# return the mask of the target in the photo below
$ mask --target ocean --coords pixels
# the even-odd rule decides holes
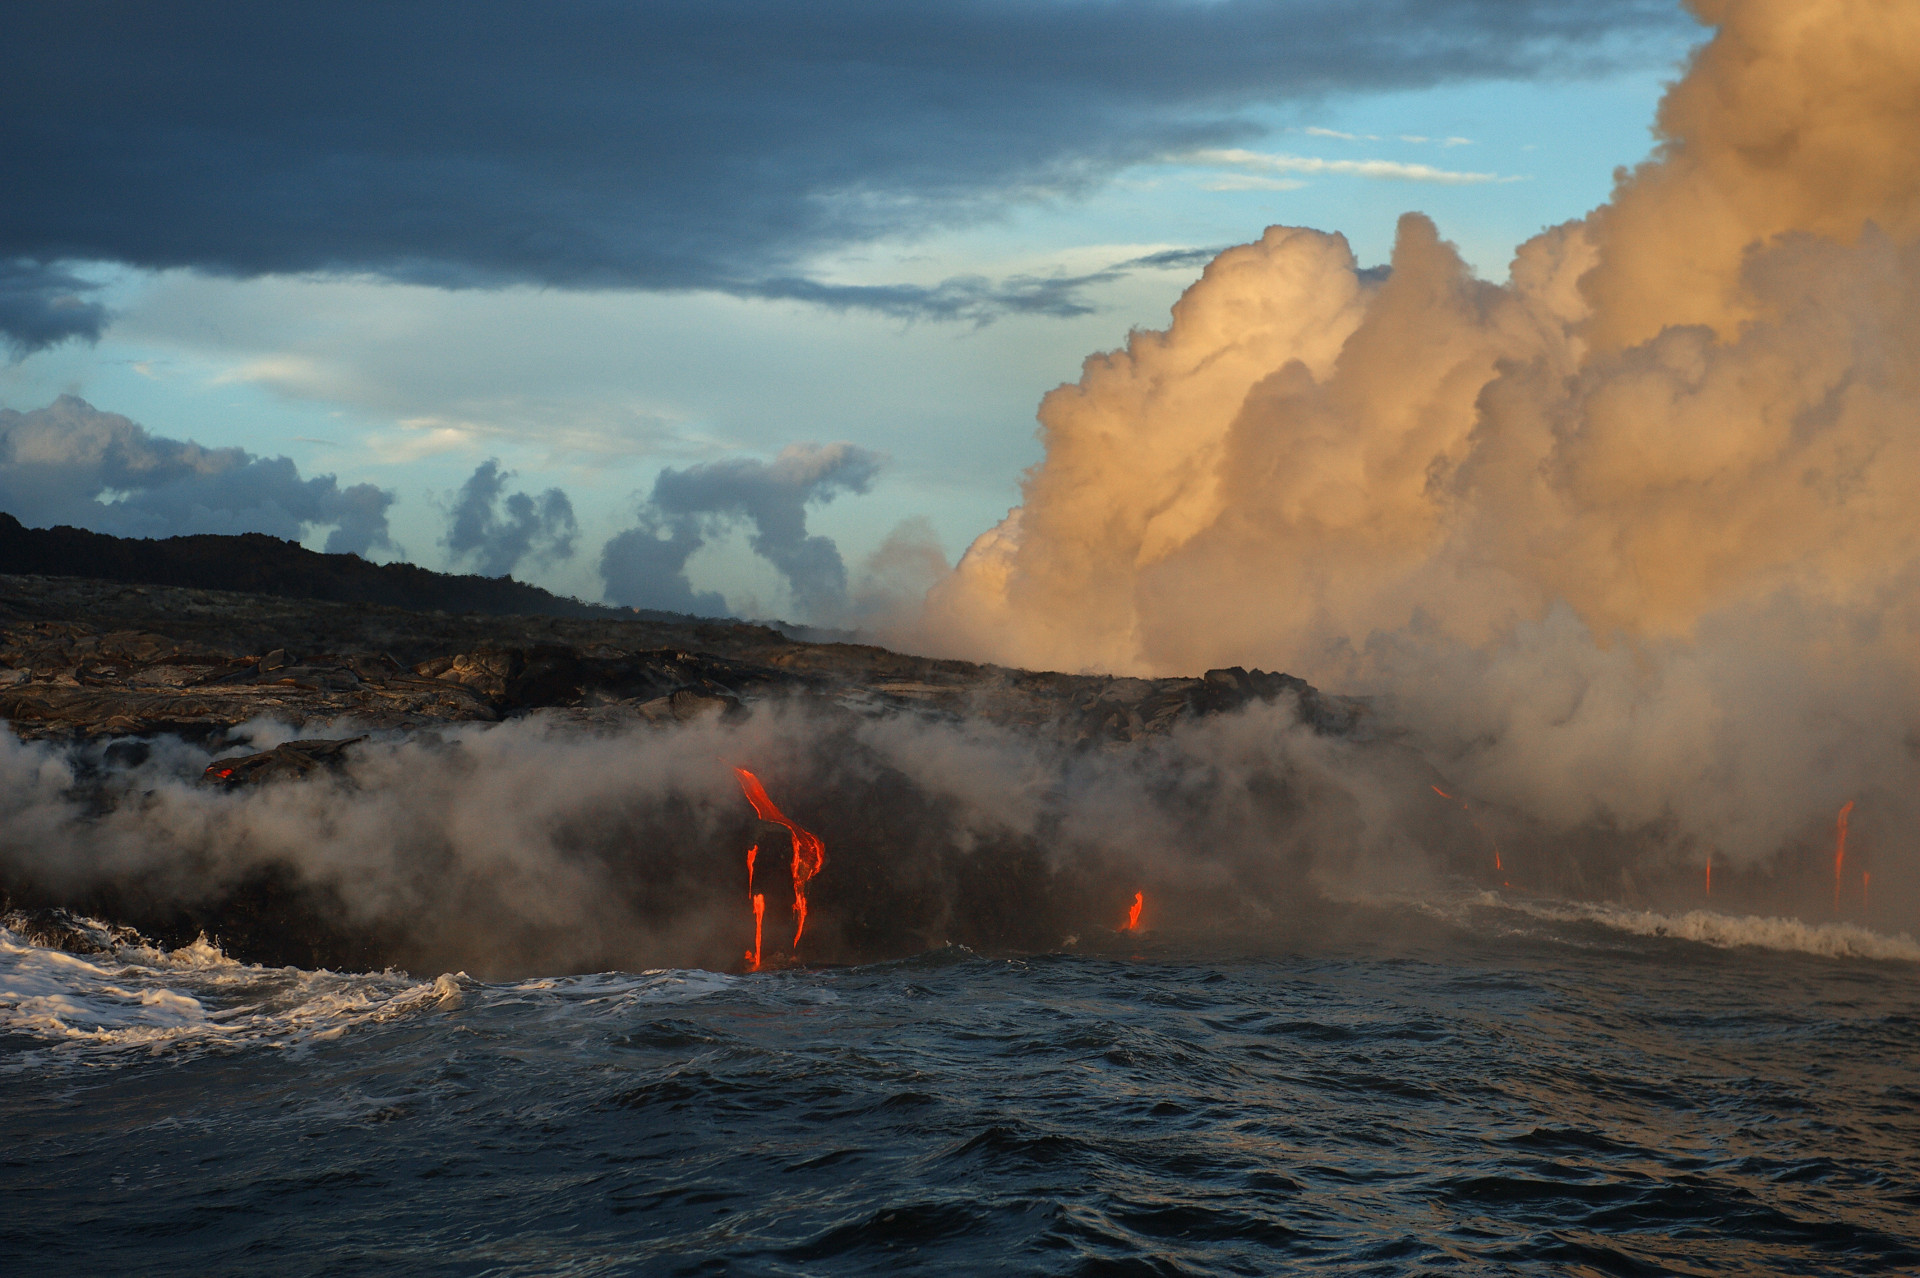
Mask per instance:
[[[1270,938],[1113,934],[1040,956],[985,955],[955,948],[883,964],[761,972],[614,972],[501,982],[245,966],[202,944],[164,953],[123,934],[92,954],[47,949],[0,931],[0,1252],[18,1274],[850,1275],[855,1274],[1853,1274],[1920,1269],[1920,946],[1860,929],[1700,913],[1670,917],[1465,891],[1443,900],[1327,905],[1313,928]]]

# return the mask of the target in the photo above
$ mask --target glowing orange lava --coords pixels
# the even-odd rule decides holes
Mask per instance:
[[[757,972],[761,968],[762,940],[762,927],[765,904],[764,894],[754,894],[751,899],[755,925],[755,939],[753,952],[744,956],[749,971]]]
[[[1850,800],[1841,809],[1837,818],[1837,837],[1835,863],[1834,909],[1837,914],[1840,908],[1841,882],[1848,828],[1849,815],[1854,806],[1854,802]]]
[[[762,923],[764,911],[764,895],[752,892],[754,871],[758,850],[757,844],[749,847],[746,856],[748,875],[748,891],[755,922],[755,940],[754,949],[744,956],[748,972],[759,971],[761,964],[762,938]]]
[[[1710,898],[1711,894],[1712,868],[1711,856],[1709,856],[1706,863],[1705,878],[1706,896]]]
[[[790,834],[793,850],[792,872],[794,887],[794,912],[796,927],[793,945],[796,951],[806,923],[807,912],[806,884],[819,873],[824,864],[824,844],[817,836],[807,831],[785,816],[769,797],[757,776],[746,768],[736,766],[734,770],[744,794],[759,818],[784,826]]]
[[[1122,930],[1127,931],[1137,931],[1144,903],[1144,893],[1137,891],[1130,907],[1127,921]]]

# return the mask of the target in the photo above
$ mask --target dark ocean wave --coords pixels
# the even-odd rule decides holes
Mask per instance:
[[[164,954],[127,939],[100,954],[67,954],[0,937],[0,1154],[6,1194],[0,1249],[27,1273],[749,1274],[1866,1273],[1920,1266],[1920,1121],[1914,1108],[1920,1015],[1913,964],[1799,948],[1728,947],[1553,909],[1467,904],[1437,924],[1432,909],[1380,910],[1375,940],[1233,950],[1194,938],[1113,938],[1106,953],[987,958],[957,948],[870,967],[734,976],[703,972],[610,973],[503,984],[246,967],[205,949]]]

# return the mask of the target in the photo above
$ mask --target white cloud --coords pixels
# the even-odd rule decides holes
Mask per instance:
[[[1268,177],[1256,174],[1235,173],[1201,182],[1201,189],[1214,192],[1229,192],[1259,190],[1286,191],[1302,189],[1308,184],[1297,179]]]
[[[1424,164],[1373,159],[1363,160],[1331,160],[1315,157],[1263,153],[1233,148],[1199,150],[1178,158],[1188,162],[1229,167],[1257,172],[1314,175],[1343,175],[1377,179],[1459,185],[1515,181],[1519,179],[1493,173],[1447,170]]]

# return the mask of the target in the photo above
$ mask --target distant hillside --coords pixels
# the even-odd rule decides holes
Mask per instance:
[[[260,534],[183,536],[157,540],[121,538],[66,526],[29,530],[11,515],[0,513],[0,572],[100,579],[136,584],[235,591],[348,603],[380,604],[412,610],[495,615],[543,615],[602,619],[644,617],[667,619],[674,614],[644,613],[565,598],[512,579],[438,573],[407,563],[374,564],[352,554],[320,554],[292,542]]]

